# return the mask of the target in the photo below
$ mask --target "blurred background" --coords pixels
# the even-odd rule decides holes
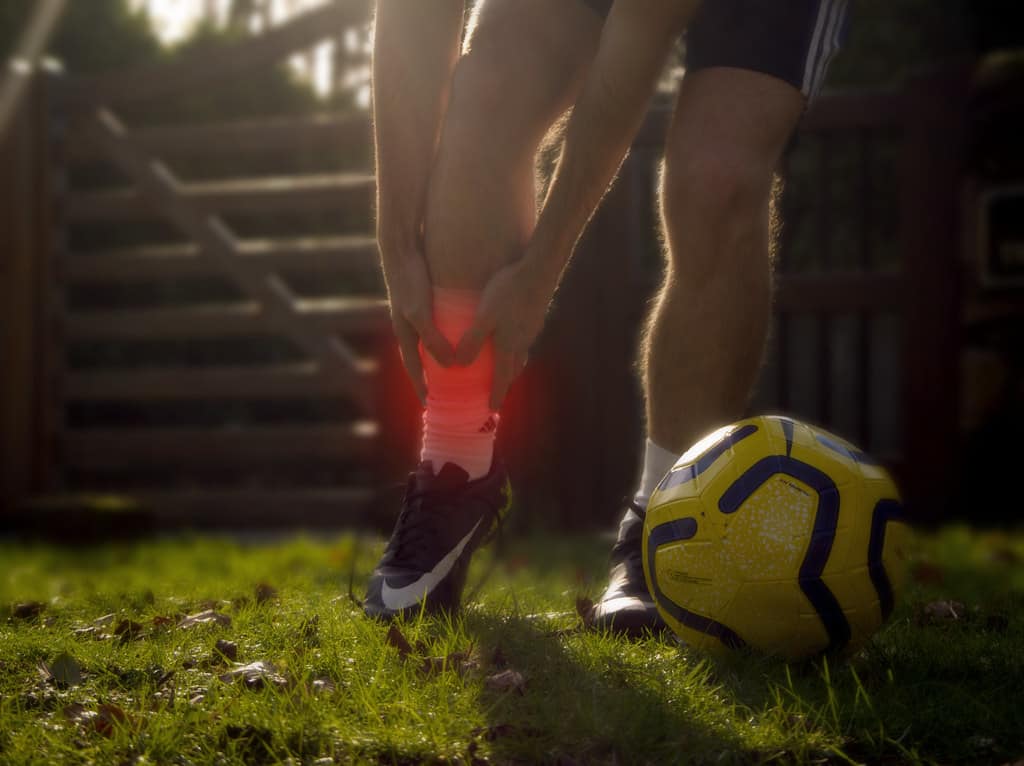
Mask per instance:
[[[364,0],[0,0],[0,199],[0,523],[6,530],[103,537],[156,528],[390,527],[418,447],[418,406],[394,352],[373,236],[373,175],[369,77],[371,3]],[[879,456],[898,476],[913,516],[926,525],[958,518],[986,524],[1019,524],[1015,478],[1024,426],[1024,61],[1024,34],[1011,0],[858,0],[848,45],[831,67],[826,93],[812,106],[787,156],[778,209],[777,301],[771,344],[750,412],[782,411],[829,428]],[[673,62],[621,176],[588,229],[527,370],[510,393],[499,436],[520,490],[514,524],[530,529],[585,530],[610,525],[635,480],[643,432],[634,358],[638,327],[662,269],[654,213],[654,186],[672,84],[683,72]]]

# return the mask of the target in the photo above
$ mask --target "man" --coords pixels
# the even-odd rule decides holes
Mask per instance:
[[[508,476],[492,450],[502,398],[523,365],[574,245],[629,148],[674,42],[686,30],[686,66],[667,136],[659,199],[668,260],[665,279],[648,320],[640,354],[648,426],[643,475],[621,522],[612,557],[611,583],[593,612],[597,625],[635,633],[662,625],[644,583],[640,555],[642,518],[653,488],[681,452],[709,430],[741,416],[759,368],[770,318],[769,207],[775,165],[845,33],[845,0],[496,0],[483,0],[475,7],[461,54],[462,0],[378,0],[373,74],[378,181],[378,237],[396,335],[408,372],[425,407],[422,461],[413,475],[389,546],[371,578],[365,610],[380,617],[457,608],[470,557],[498,524],[510,503]],[[535,205],[534,156],[549,127],[571,108],[560,158],[539,215]]]

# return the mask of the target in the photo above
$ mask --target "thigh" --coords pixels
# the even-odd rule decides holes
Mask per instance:
[[[540,123],[550,124],[573,103],[597,49],[604,18],[582,0],[482,0],[474,7],[456,77],[456,91],[461,81],[471,81],[462,91],[470,103],[452,103],[452,109],[475,111],[481,108],[491,109],[495,120],[515,116],[512,127],[535,128]]]

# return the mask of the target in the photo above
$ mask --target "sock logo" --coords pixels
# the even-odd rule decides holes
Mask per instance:
[[[498,425],[496,417],[492,413],[488,418],[483,425],[479,430],[479,433],[491,433],[495,431]]]

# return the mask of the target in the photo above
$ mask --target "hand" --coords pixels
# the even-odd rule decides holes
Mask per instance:
[[[488,338],[494,336],[494,371],[490,405],[493,410],[499,409],[511,384],[526,364],[529,349],[542,328],[552,291],[548,288],[524,266],[523,260],[500,269],[489,281],[483,292],[474,322],[459,341],[455,356],[456,364],[467,365],[475,359]]]
[[[450,366],[454,360],[454,349],[434,324],[432,307],[433,289],[425,259],[418,251],[397,259],[384,259],[384,270],[388,291],[391,316],[403,363],[422,406],[426,405],[427,390],[419,350],[419,342],[422,341],[424,348],[444,367]]]

